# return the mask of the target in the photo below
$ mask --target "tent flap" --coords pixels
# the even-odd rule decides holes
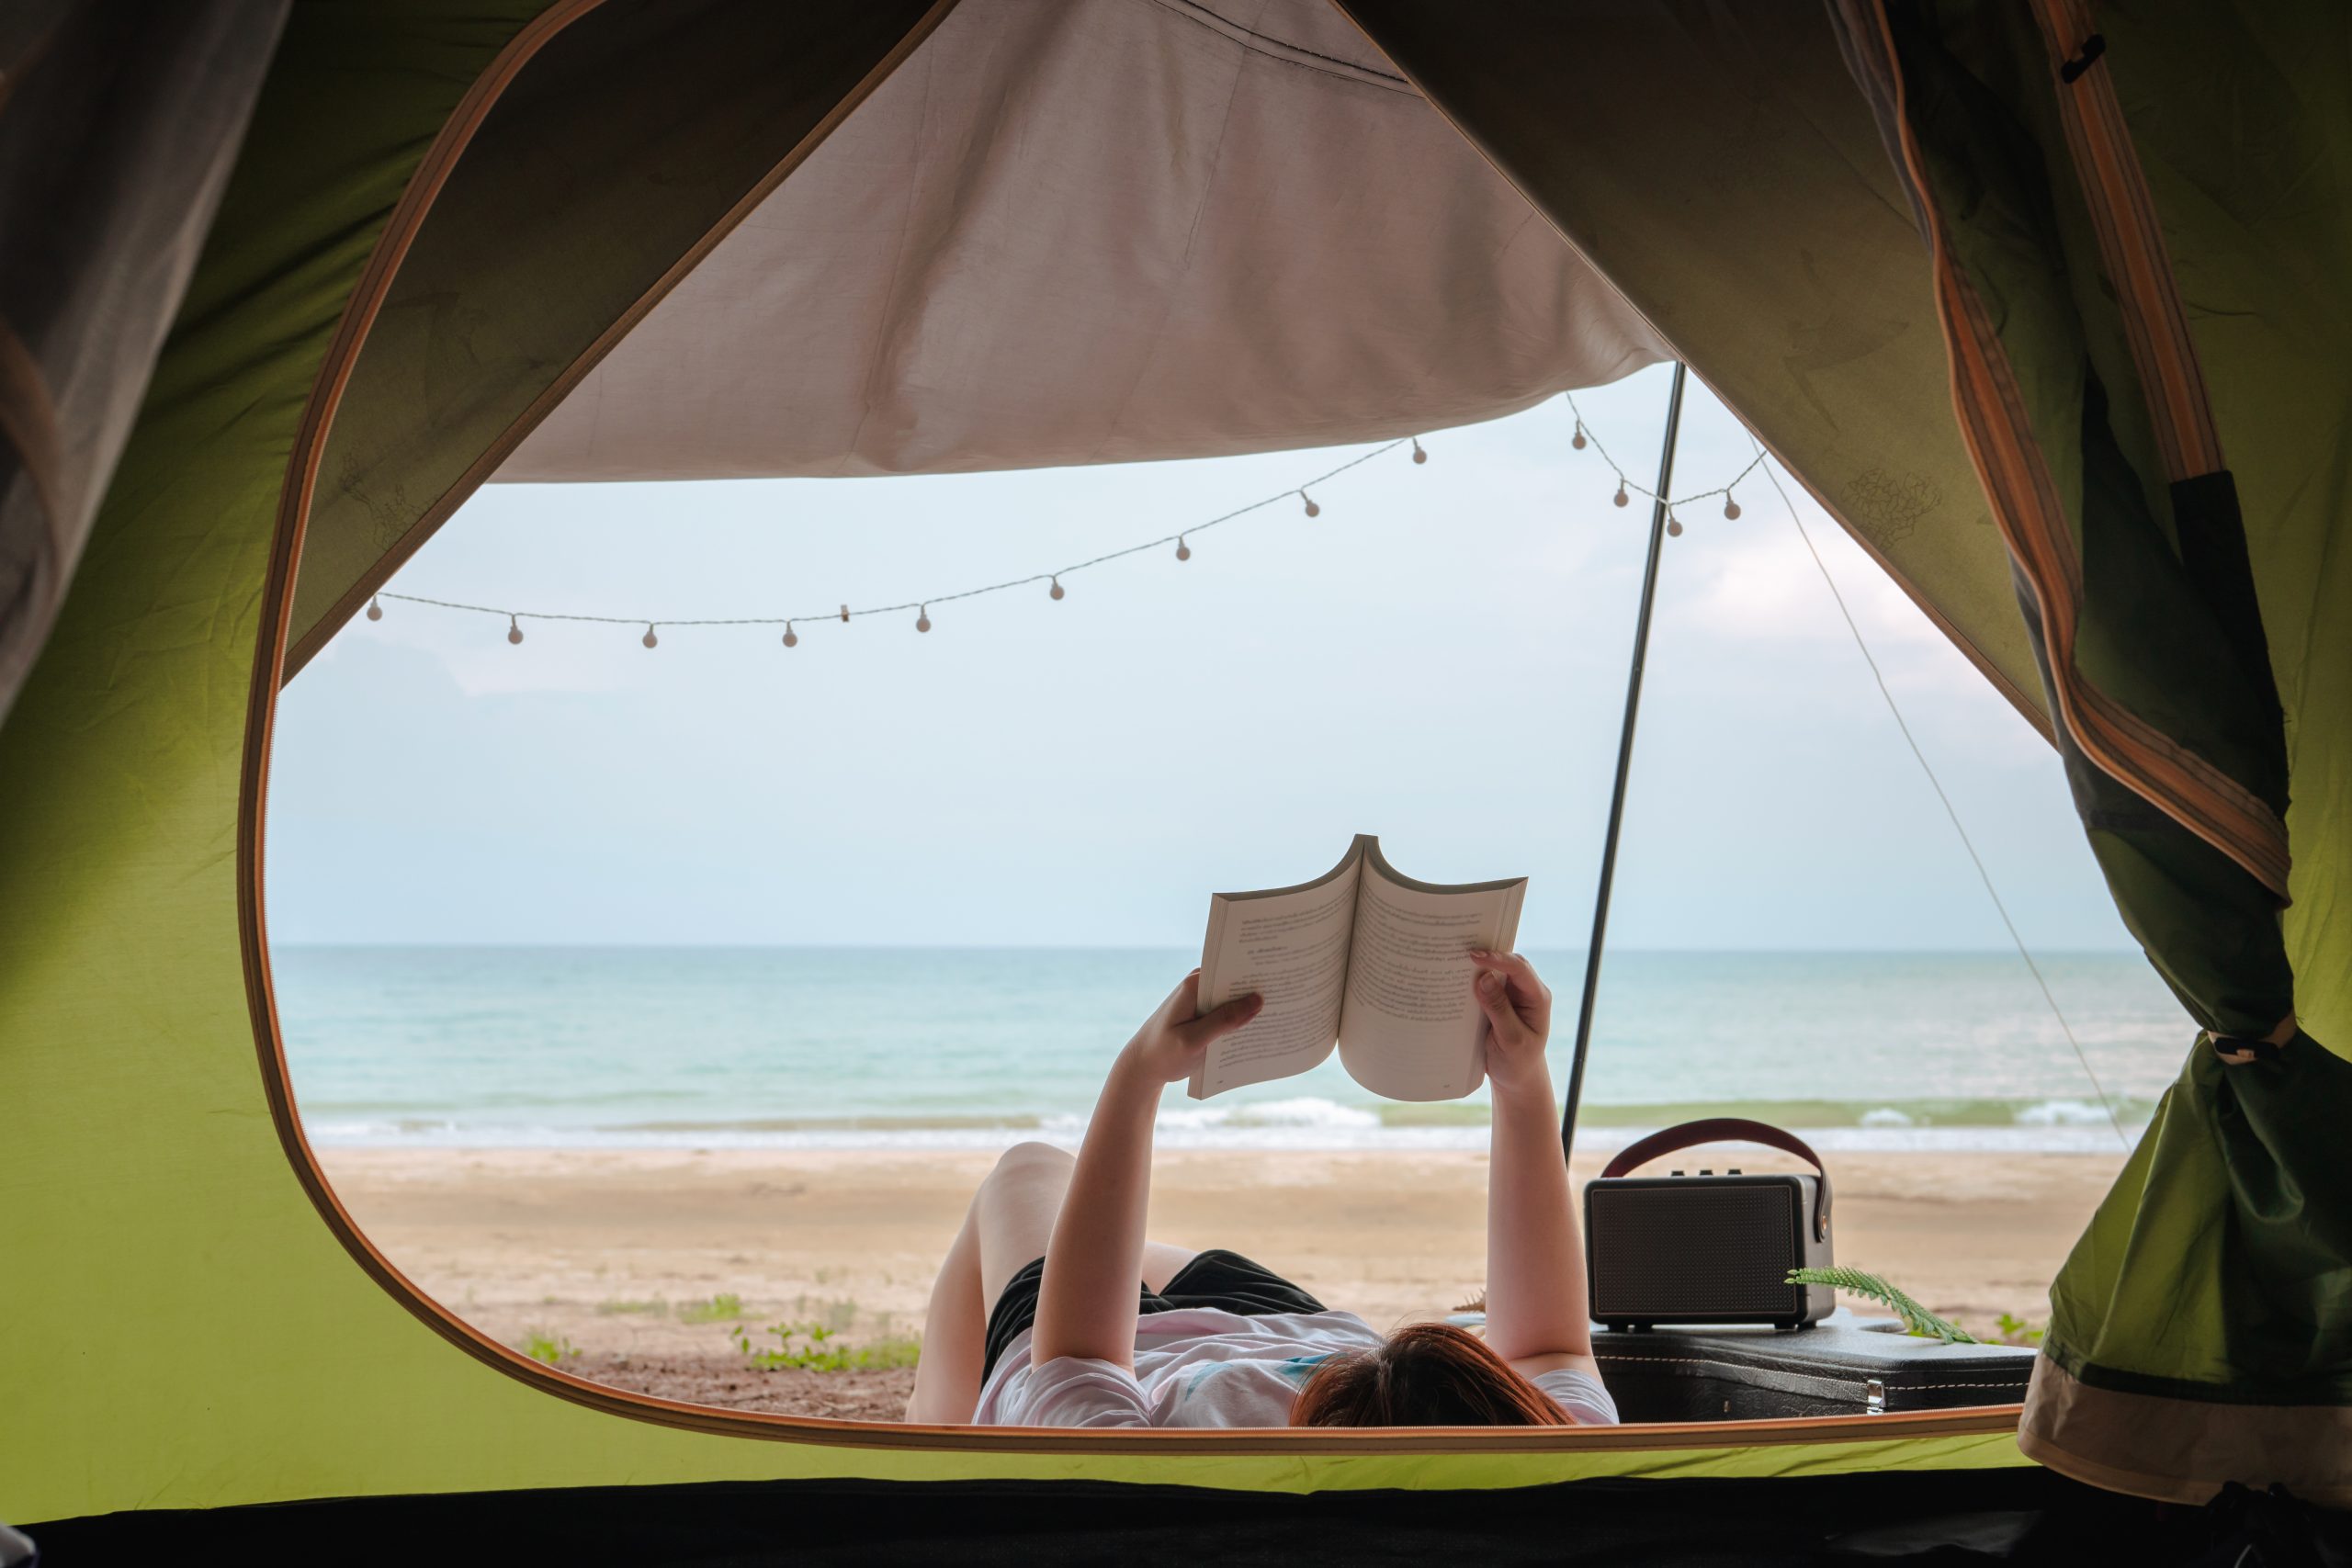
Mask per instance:
[[[45,642],[212,218],[285,17],[288,0],[193,0],[153,9],[85,0],[27,1],[0,30],[0,721]]]
[[[2294,866],[2308,851],[2337,863],[2346,800],[2305,801],[2306,756],[2330,779],[2343,749],[2344,705],[2312,705],[2315,632],[2309,585],[2285,580],[2278,564],[2341,532],[2345,488],[2312,485],[2311,456],[2256,439],[2227,468],[2222,455],[2281,395],[2344,400],[2343,365],[2296,384],[2280,376],[2278,344],[2198,302],[2196,290],[2229,288],[2252,301],[2277,263],[2241,253],[2242,227],[2143,169],[2210,138],[2236,142],[2249,182],[2269,168],[2343,161],[2346,17],[2333,6],[2269,6],[2266,28],[2165,27],[2103,6],[2099,49],[2076,5],[1841,0],[1838,15],[1867,96],[1894,107],[1885,128],[1927,223],[1962,424],[2016,567],[2019,596],[2086,830],[2125,921],[2206,1033],[2061,1275],[2020,1439],[2028,1453],[2081,1478],[2167,1498],[2199,1500],[2237,1481],[2339,1506],[2352,1501],[2352,1182],[2339,1144],[2352,1104],[2352,1066],[2295,1024],[2343,1026],[2344,923],[2325,882],[2312,911],[2278,913],[2284,895],[2313,886]],[[2243,106],[2273,88],[2288,57],[2326,62],[2304,117],[2245,140]],[[2325,933],[2318,974],[2290,964],[2290,921]]]

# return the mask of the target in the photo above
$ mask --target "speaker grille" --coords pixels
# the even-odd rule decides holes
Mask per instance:
[[[1590,1191],[1596,1314],[1606,1321],[1642,1321],[1650,1317],[1721,1314],[1726,1317],[1770,1315],[1796,1312],[1803,1292],[1784,1280],[1787,1270],[1799,1265],[1792,1209],[1797,1189],[1783,1183],[1703,1185],[1695,1180],[1685,1186],[1596,1187]]]

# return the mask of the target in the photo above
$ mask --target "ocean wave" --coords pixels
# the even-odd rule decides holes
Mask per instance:
[[[1048,1125],[906,1128],[838,1127],[771,1132],[712,1127],[693,1131],[646,1132],[602,1128],[472,1124],[322,1123],[311,1129],[312,1144],[322,1148],[541,1149],[814,1152],[997,1151],[1031,1138],[1075,1150],[1085,1130],[1077,1118],[1047,1118]],[[1487,1127],[1464,1125],[1403,1126],[1227,1122],[1161,1124],[1155,1140],[1161,1150],[1346,1152],[1485,1151],[1489,1138]],[[2117,1157],[2123,1152],[2103,1118],[2095,1123],[2052,1122],[1999,1126],[1852,1125],[1803,1130],[1807,1142],[1820,1153],[1911,1153],[2078,1154]],[[1580,1155],[1607,1155],[1657,1129],[1642,1126],[1579,1127],[1576,1146]]]
[[[2019,1107],[2014,1114],[2015,1124],[2027,1127],[2103,1126],[2109,1122],[2109,1112],[2100,1104],[2076,1100],[2051,1100]]]
[[[322,1145],[544,1148],[817,1149],[999,1149],[1029,1137],[1075,1148],[1086,1131],[1082,1113],[986,1112],[650,1119],[614,1122],[515,1115],[508,1107],[478,1106],[433,1115],[324,1114],[307,1122],[311,1139]],[[2055,1098],[2031,1100],[1730,1101],[1589,1106],[1577,1134],[1579,1149],[1613,1149],[1659,1128],[1702,1118],[1737,1116],[1795,1129],[1818,1149],[2108,1152],[2118,1146],[2106,1110],[2094,1100]],[[1489,1109],[1479,1100],[1434,1104],[1348,1103],[1317,1095],[1204,1103],[1178,1100],[1162,1106],[1155,1125],[1159,1146],[1173,1149],[1484,1149],[1488,1139]],[[2127,1130],[2145,1125],[2151,1104],[2127,1099],[2117,1109]]]
[[[1375,1129],[1385,1124],[1377,1110],[1343,1105],[1317,1096],[1265,1101],[1245,1101],[1224,1107],[1210,1106],[1161,1109],[1155,1124],[1163,1133],[1217,1128],[1250,1129]],[[1061,1119],[1083,1131],[1082,1118]]]

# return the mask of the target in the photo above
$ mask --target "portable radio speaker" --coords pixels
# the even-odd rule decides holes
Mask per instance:
[[[1623,1149],[1586,1188],[1584,1203],[1590,1317],[1612,1329],[1645,1329],[1657,1325],[1759,1324],[1792,1329],[1810,1326],[1835,1309],[1832,1288],[1786,1283],[1790,1269],[1831,1265],[1831,1181],[1818,1156],[1800,1138],[1766,1124],[1732,1117],[1689,1122],[1641,1139]],[[1721,1141],[1752,1142],[1793,1154],[1815,1166],[1814,1175],[1699,1172],[1696,1176],[1632,1177],[1625,1173],[1661,1155]]]

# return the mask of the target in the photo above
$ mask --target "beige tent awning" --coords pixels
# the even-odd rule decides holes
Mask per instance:
[[[1198,457],[1383,439],[1502,415],[1564,389],[1608,381],[1669,355],[1647,326],[1327,0],[1259,0],[1211,9],[1186,0],[963,0],[928,40],[580,384],[497,470],[499,480],[580,480],[942,472]]]

